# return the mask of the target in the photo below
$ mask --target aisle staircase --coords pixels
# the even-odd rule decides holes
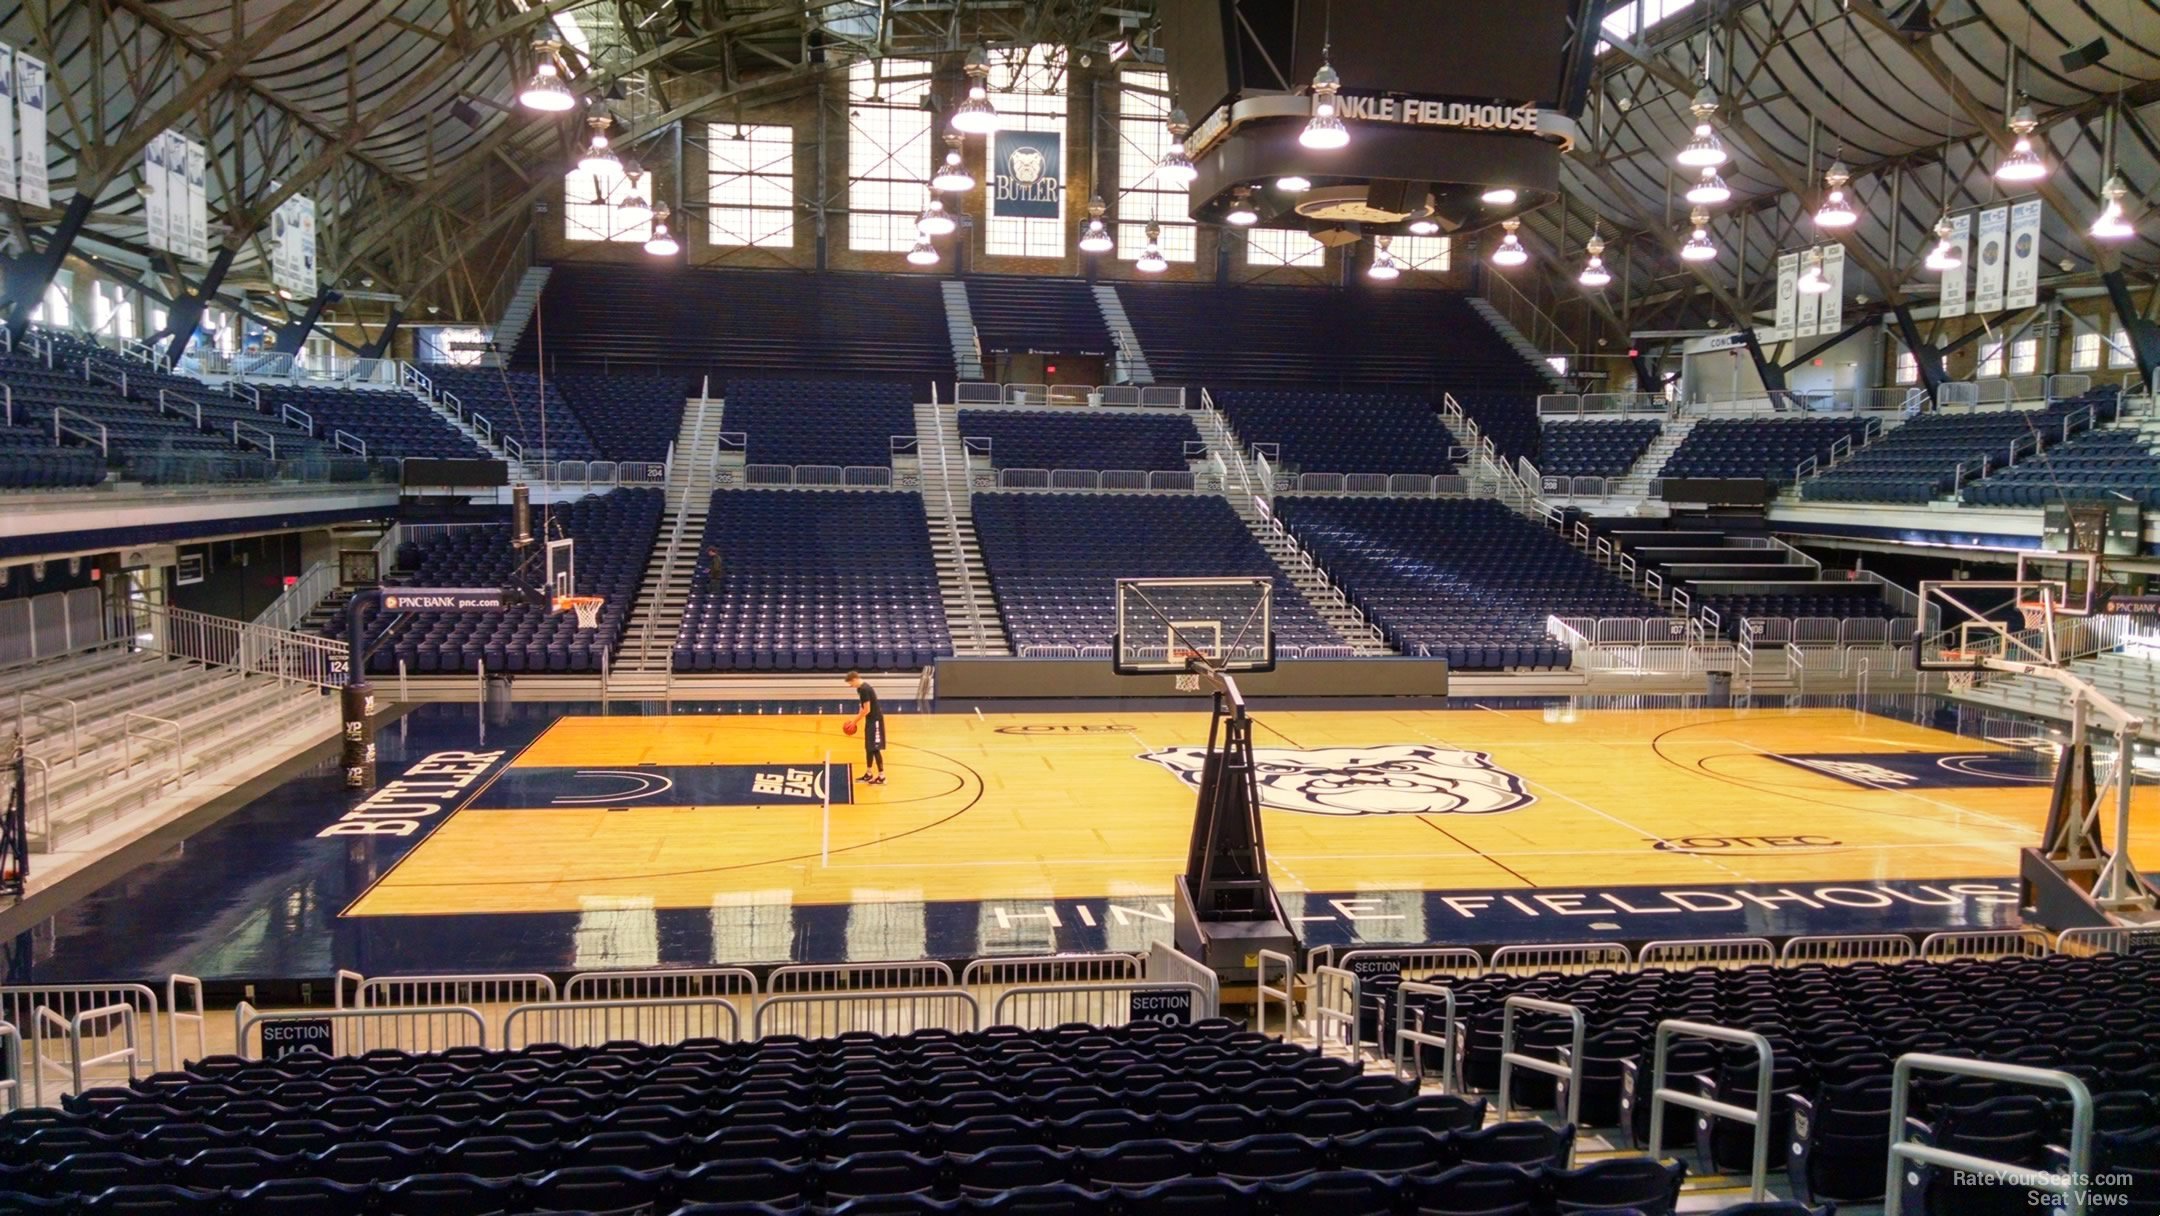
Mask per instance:
[[[1606,503],[1596,512],[1601,515],[1620,514],[1635,516],[1667,516],[1671,513],[1662,502],[1652,502],[1650,498],[1651,482],[1658,478],[1663,466],[1694,428],[1698,419],[1691,417],[1665,419],[1658,436],[1624,474],[1609,481]]]
[[[1118,353],[1118,381],[1143,386],[1155,384],[1155,379],[1139,340],[1114,286],[1105,284],[1093,286],[1093,294]]]
[[[955,406],[932,403],[915,406],[923,503],[945,611],[956,656],[1004,656],[1012,653],[999,613],[972,522],[969,477]]]
[[[1224,467],[1223,490],[1229,505],[1317,614],[1362,658],[1396,654],[1381,634],[1264,504],[1273,494],[1256,482],[1257,474],[1243,455],[1243,445],[1220,411],[1208,407],[1195,416],[1196,426],[1206,443],[1211,459]]]
[[[517,287],[493,329],[490,352],[482,361],[484,366],[499,367],[506,366],[538,304],[551,272],[551,266],[529,266],[521,276]]]
[[[1547,355],[1526,338],[1490,301],[1481,296],[1471,295],[1469,305],[1514,349],[1536,368],[1555,392],[1567,391],[1567,381],[1547,360]]]
[[[948,279],[941,282],[944,310],[957,378],[964,381],[985,379],[979,338],[973,319],[967,288],[963,281]]]
[[[679,633],[714,488],[714,449],[722,426],[723,400],[700,396],[686,400],[665,492],[666,510],[658,542],[649,556],[647,569],[610,673],[609,686],[611,694],[665,693],[669,681],[674,644]]]

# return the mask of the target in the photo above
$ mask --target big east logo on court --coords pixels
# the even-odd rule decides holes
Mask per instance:
[[[1536,801],[1519,776],[1495,766],[1487,753],[1406,745],[1304,749],[1254,748],[1263,805],[1275,809],[1336,816],[1443,814],[1492,814],[1520,809]],[[1200,784],[1206,749],[1182,746],[1145,753],[1139,758],[1158,763],[1195,788]]]

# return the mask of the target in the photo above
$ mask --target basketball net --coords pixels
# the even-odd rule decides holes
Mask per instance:
[[[1183,693],[1196,693],[1201,691],[1201,674],[1197,671],[1186,671],[1177,674],[1175,678],[1175,691]],[[1187,649],[1173,650],[1171,657],[1175,660],[1188,663],[1205,660],[1205,656],[1199,651]]]
[[[555,598],[555,610],[559,612],[567,610],[574,612],[578,628],[597,628],[599,620],[600,611],[605,601],[603,596],[560,596]]]
[[[1945,671],[1945,683],[1947,691],[1952,692],[1970,691],[1973,687],[1978,673],[1970,669]],[[1940,657],[1946,661],[1957,661],[1969,659],[1971,655],[1962,651],[1945,651]]]

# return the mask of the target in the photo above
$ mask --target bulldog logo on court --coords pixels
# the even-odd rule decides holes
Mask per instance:
[[[1443,814],[1492,814],[1518,810],[1536,801],[1521,777],[1494,765],[1487,753],[1407,745],[1302,749],[1254,748],[1263,805],[1274,809],[1335,816]],[[1157,763],[1196,789],[1200,784],[1206,749],[1182,746],[1145,753],[1139,758]]]

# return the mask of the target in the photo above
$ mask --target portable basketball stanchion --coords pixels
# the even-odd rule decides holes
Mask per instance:
[[[562,606],[550,589],[530,584],[529,568],[538,552],[530,529],[529,488],[522,484],[512,487],[514,528],[512,547],[521,559],[504,586],[492,588],[365,588],[357,590],[346,603],[347,673],[341,696],[341,767],[347,791],[372,791],[378,784],[376,747],[373,718],[376,711],[374,690],[366,675],[366,660],[388,635],[371,645],[364,641],[364,615],[370,607],[392,612],[424,610],[491,614],[526,605]],[[578,612],[580,626],[585,627],[588,610],[575,602],[599,597],[559,596]],[[589,610],[596,625],[599,605],[595,603]]]
[[[1180,951],[1197,959],[1227,981],[1255,980],[1262,950],[1298,958],[1298,942],[1269,879],[1251,721],[1235,679],[1200,659],[1189,659],[1190,672],[1213,689],[1213,712],[1185,870],[1176,878],[1174,941]]]

